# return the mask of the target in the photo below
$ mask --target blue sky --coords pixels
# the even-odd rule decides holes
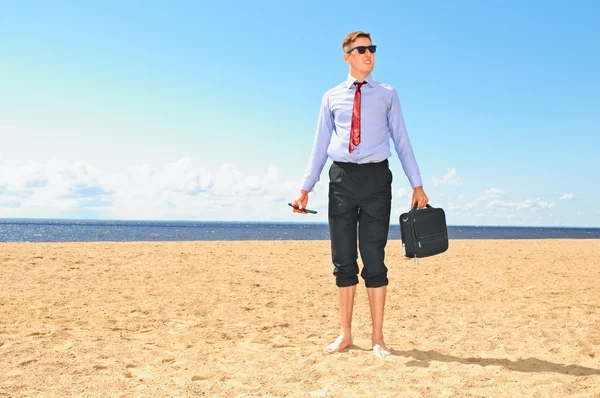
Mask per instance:
[[[295,200],[311,149],[322,94],[346,78],[349,69],[342,59],[341,40],[352,30],[369,31],[378,47],[374,77],[397,88],[408,130],[431,205],[445,208],[450,225],[527,225],[600,226],[600,167],[597,159],[600,146],[600,28],[596,22],[600,2],[516,1],[462,1],[282,2],[278,1],[160,2],[145,1],[59,2],[4,1],[0,10],[0,217],[135,219],[327,221],[327,163],[309,203],[320,214],[311,217],[291,214],[286,203]],[[395,152],[390,162],[394,176],[393,223],[408,208],[411,190]]]

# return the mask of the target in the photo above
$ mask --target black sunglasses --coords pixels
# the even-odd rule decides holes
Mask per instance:
[[[350,49],[345,53],[349,53],[356,49],[357,50],[359,54],[364,54],[367,50],[368,49],[370,53],[375,53],[376,51],[376,45],[371,45],[367,46],[357,46]]]

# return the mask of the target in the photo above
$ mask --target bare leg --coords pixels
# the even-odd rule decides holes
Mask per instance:
[[[338,352],[352,344],[351,329],[352,318],[354,298],[356,289],[356,285],[352,286],[338,288],[340,322],[341,326],[341,332],[339,337],[331,344],[324,348],[324,352],[333,353]]]
[[[373,325],[372,338],[373,350],[376,356],[380,358],[387,356],[391,353],[385,345],[383,333],[383,325],[386,290],[386,286],[376,288],[367,288],[367,292],[369,300]]]

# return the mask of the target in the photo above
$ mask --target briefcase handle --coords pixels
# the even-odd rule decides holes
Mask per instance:
[[[416,204],[411,210],[411,212],[413,212],[417,210],[418,206],[418,204]],[[426,207],[429,208],[434,208],[428,204],[426,204]]]

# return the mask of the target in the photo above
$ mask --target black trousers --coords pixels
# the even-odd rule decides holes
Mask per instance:
[[[363,266],[361,276],[364,280],[366,287],[380,287],[388,285],[387,270],[384,260],[389,228],[392,196],[391,192],[392,174],[387,161],[363,164],[334,162],[329,169],[329,197],[328,212],[332,258],[337,287],[344,287],[358,285],[358,264],[357,239]]]

